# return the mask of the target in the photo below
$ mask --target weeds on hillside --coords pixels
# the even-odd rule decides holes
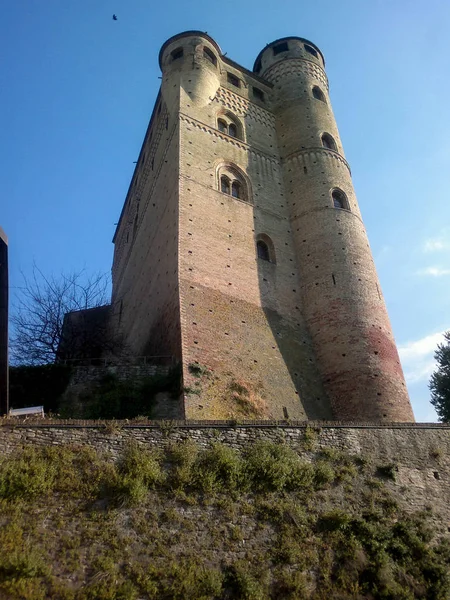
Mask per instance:
[[[204,449],[190,440],[168,445],[165,451],[134,443],[126,446],[117,464],[85,447],[31,448],[0,459],[0,597],[30,600],[57,598],[64,600],[175,599],[285,599],[398,600],[448,600],[450,545],[431,528],[430,511],[407,515],[389,492],[396,484],[390,479],[375,477],[378,467],[344,453],[322,451],[304,458],[286,444],[260,441],[241,452],[216,442]]]

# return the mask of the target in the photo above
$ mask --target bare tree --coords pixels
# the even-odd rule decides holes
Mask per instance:
[[[36,365],[53,363],[63,351],[65,358],[79,357],[93,350],[93,340],[96,336],[95,345],[100,346],[100,337],[106,333],[106,319],[109,285],[109,277],[104,274],[87,275],[84,270],[47,277],[35,264],[31,278],[23,277],[23,286],[18,289],[16,296],[16,306],[11,317],[12,330],[11,343],[12,363]],[[88,310],[98,307],[104,307],[103,312],[100,308],[97,313],[104,313],[100,319],[89,318],[89,328],[82,326],[86,321],[84,315],[93,312]],[[102,323],[97,332],[95,322]],[[67,318],[78,314],[81,318]],[[88,311],[85,313],[73,313],[73,311]]]

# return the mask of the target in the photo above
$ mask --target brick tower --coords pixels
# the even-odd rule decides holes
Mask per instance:
[[[216,42],[203,32],[189,31],[170,38],[161,49],[162,84],[114,239],[113,300],[116,327],[120,329],[131,353],[151,355],[169,354],[182,362],[185,391],[178,414],[187,418],[271,418],[410,421],[414,420],[393,335],[331,107],[323,57],[316,45],[295,36],[270,43],[258,56],[252,73],[223,55]]]

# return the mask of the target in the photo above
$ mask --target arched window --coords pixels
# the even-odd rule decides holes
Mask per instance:
[[[312,91],[313,97],[321,101],[326,103],[325,95],[324,95],[322,91],[318,86],[314,86],[312,89]]]
[[[221,192],[239,200],[247,202],[251,201],[251,195],[249,191],[250,185],[248,180],[244,173],[236,166],[229,164],[225,164],[219,166],[217,174],[218,178],[218,188]]]
[[[242,125],[239,119],[229,111],[221,111],[218,116],[217,121],[217,127],[219,131],[228,135],[235,138],[239,139],[244,140],[243,129]]]
[[[349,210],[349,204],[347,198],[345,194],[342,190],[336,189],[335,188],[332,192],[332,196],[333,204],[334,208],[345,209]]]
[[[321,138],[323,147],[332,150],[337,151],[337,147],[334,139],[330,134],[326,133],[324,133]]]
[[[256,240],[256,254],[258,259],[266,261],[275,264],[276,262],[274,245],[271,239],[267,234],[262,233],[257,235]]]
[[[222,192],[228,194],[230,194],[230,181],[228,177],[224,176],[223,175],[220,179],[221,189]]]
[[[264,241],[260,240],[258,240],[256,245],[257,247],[257,255],[259,259],[264,260],[270,262],[270,256],[269,249],[267,245]]]
[[[216,56],[214,54],[209,48],[205,46],[203,49],[203,53],[204,57],[205,58],[215,66],[216,66],[217,62]]]
[[[242,194],[241,190],[241,186],[239,182],[237,181],[233,181],[231,189],[231,195],[236,198],[241,198]]]

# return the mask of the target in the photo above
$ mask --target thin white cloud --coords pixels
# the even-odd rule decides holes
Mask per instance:
[[[437,236],[426,239],[423,244],[422,248],[425,253],[438,252],[450,249],[450,229],[442,229]]]
[[[423,276],[441,277],[450,275],[450,269],[443,268],[435,266],[431,266],[433,267],[428,267],[417,271],[417,274]]]
[[[450,244],[446,241],[440,238],[435,238],[433,239],[429,239],[424,242],[423,248],[424,252],[432,252],[441,251],[449,248]]]
[[[443,342],[443,332],[439,332],[424,337],[418,340],[412,341],[399,346],[399,352],[404,370],[407,383],[411,384],[423,381],[428,380],[435,369],[436,365],[434,358],[434,353],[439,343]]]

